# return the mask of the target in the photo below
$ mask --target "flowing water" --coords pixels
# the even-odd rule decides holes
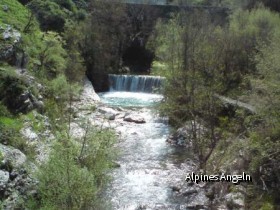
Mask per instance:
[[[161,118],[154,112],[153,107],[162,99],[162,95],[148,93],[134,92],[121,92],[111,92],[100,94],[102,101],[106,104],[112,107],[123,107],[126,112],[139,115],[145,119],[146,123],[142,124],[120,121],[119,125],[115,128],[121,135],[121,139],[118,147],[120,151],[120,155],[117,161],[121,167],[114,169],[112,182],[108,188],[106,197],[111,202],[111,206],[104,209],[121,209],[125,210],[144,209],[186,209],[184,206],[188,199],[177,194],[172,189],[173,186],[182,186],[186,185],[184,180],[187,173],[193,169],[191,165],[182,160],[188,159],[188,153],[183,149],[176,148],[172,147],[165,142],[170,132],[170,127],[163,118]],[[141,90],[144,88],[138,86]]]
[[[110,91],[122,91],[139,92],[143,92],[150,93],[155,91],[159,91],[160,87],[161,87],[164,80],[164,78],[159,76],[130,75],[115,75],[111,74],[110,76],[109,74],[109,81],[111,85],[110,89],[112,90]]]

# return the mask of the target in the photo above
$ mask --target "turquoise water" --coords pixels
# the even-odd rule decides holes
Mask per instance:
[[[136,92],[107,92],[105,93],[100,93],[99,95],[101,98],[103,103],[104,103],[111,106],[132,107],[150,107],[160,102],[163,98],[163,96],[159,94],[142,93]]]

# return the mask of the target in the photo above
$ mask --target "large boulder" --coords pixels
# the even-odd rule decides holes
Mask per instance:
[[[13,148],[0,144],[0,152],[2,156],[2,164],[1,162],[2,167],[3,167],[10,170],[21,167],[26,163],[27,159],[27,158],[20,150]]]
[[[127,122],[132,122],[140,124],[145,123],[147,122],[145,120],[142,116],[138,115],[130,114],[126,116],[125,116],[123,120]]]

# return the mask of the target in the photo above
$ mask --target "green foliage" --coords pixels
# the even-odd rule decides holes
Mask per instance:
[[[250,159],[249,168],[257,189],[261,188],[267,191],[263,193],[276,198],[267,204],[263,205],[263,209],[280,201],[274,196],[279,194],[279,184],[280,170],[279,166],[280,112],[279,59],[280,52],[279,25],[280,19],[278,15],[263,7],[259,7],[250,11],[237,10],[230,18],[230,24],[222,27],[211,25],[203,14],[196,14],[187,16],[183,14],[174,17],[166,23],[158,22],[155,33],[154,43],[150,45],[155,51],[158,62],[153,66],[163,69],[161,74],[167,76],[167,81],[164,94],[165,99],[161,109],[163,113],[168,115],[171,122],[178,126],[184,125],[188,121],[192,121],[194,129],[192,131],[194,148],[201,161],[210,161],[210,165],[220,166],[224,164],[229,165],[236,157],[239,150],[245,150]],[[244,94],[257,108],[258,114],[254,117],[244,111],[234,109],[232,114],[224,112],[215,95],[218,94],[234,97]],[[206,139],[195,135],[199,124],[207,127]],[[248,138],[248,141],[240,142],[239,138]],[[164,66],[157,64],[164,62]],[[254,198],[259,197],[255,194]],[[234,139],[238,136],[238,140]]]
[[[19,101],[20,96],[27,88],[26,81],[25,83],[24,79],[17,76],[13,68],[9,68],[5,67],[0,69],[0,99],[4,105],[5,104],[8,108],[9,110],[15,113],[19,112],[20,104],[18,104],[18,99]]]
[[[13,117],[4,117],[0,116],[0,143],[3,144],[12,146],[24,152],[30,157],[31,157],[33,153],[32,148],[29,147],[24,139],[21,136],[20,131],[21,127],[22,129],[23,123],[20,119]]]
[[[42,209],[85,209],[93,205],[95,199],[96,189],[95,182],[95,178],[94,174],[90,172],[87,168],[80,167],[75,160],[78,153],[78,149],[73,142],[67,141],[69,142],[62,142],[58,143],[54,146],[53,151],[49,158],[48,163],[42,166],[40,170],[38,175],[39,183],[39,190],[41,197],[41,204]]]
[[[1,0],[0,5],[1,9],[0,10],[0,24],[8,24],[13,26],[20,30],[23,30],[28,21],[30,14],[30,12],[22,5],[16,0]],[[7,12],[6,10],[5,12],[2,7],[4,6],[5,4],[8,8]]]
[[[71,103],[72,99],[77,96],[81,88],[78,84],[72,84],[67,82],[66,77],[62,74],[56,78],[46,83],[48,88],[46,89],[47,99],[45,104],[46,106],[46,113],[50,119],[53,125],[56,125],[58,130],[63,129],[65,128],[63,127],[65,123],[69,120],[62,116],[64,112],[66,115],[67,108],[67,104]]]
[[[68,98],[69,100],[69,94],[68,96],[69,90],[69,84],[68,84],[66,79],[64,75],[59,75],[58,77],[50,81],[48,87],[49,96],[53,98],[57,98],[59,97],[63,102],[67,102]]]
[[[81,152],[79,158],[81,165],[86,167],[94,173],[97,182],[99,186],[102,186],[106,180],[106,171],[112,167],[112,161],[115,157],[116,153],[112,151],[112,148],[115,143],[116,138],[115,134],[112,130],[108,129],[103,129],[103,130],[96,128],[90,128],[87,134],[84,138],[84,142],[82,142],[84,146]]]
[[[157,36],[149,42],[153,42],[149,44],[151,48],[155,48],[156,54],[158,60],[161,61],[165,62],[166,67],[169,71],[173,72],[177,69],[180,68],[181,62],[182,64],[181,55],[183,46],[182,45],[182,37],[183,27],[180,26],[178,21],[180,17],[176,16],[178,17],[174,17],[167,23],[169,24],[165,24],[161,21],[158,22],[155,29]]]
[[[209,17],[204,13],[197,12],[192,15],[181,14],[176,16],[167,23],[159,22],[157,27],[158,41],[156,49],[156,57],[167,66],[168,73],[164,74],[167,78],[164,95],[164,102],[161,107],[162,113],[168,115],[171,123],[176,126],[180,126],[184,125],[186,121],[191,121],[193,142],[195,151],[198,155],[202,166],[208,158],[210,153],[217,143],[220,130],[216,129],[218,122],[217,114],[220,108],[219,102],[215,99],[215,94],[221,91],[221,75],[219,71],[222,67],[221,63],[222,53],[219,49],[220,45],[219,41],[221,36],[221,29],[212,25],[209,21]],[[209,131],[203,135],[198,134],[204,126],[208,127]],[[176,94],[173,93],[176,89]]]
[[[59,5],[61,8],[65,8],[66,9],[73,12],[76,8],[75,9],[75,5],[72,0],[50,0],[52,1]]]
[[[162,76],[168,76],[165,74],[168,74],[168,69],[166,65],[167,64],[162,63],[158,61],[154,61],[152,64],[151,71],[151,75]]]
[[[65,26],[65,32],[63,33],[63,37],[66,43],[66,47],[68,58],[67,56],[67,61],[65,73],[66,77],[72,82],[81,82],[85,74],[86,68],[85,70],[84,62],[85,62],[81,55],[81,51],[82,51],[79,46],[81,45],[84,39],[84,35],[82,34],[82,30],[83,30],[85,26],[83,23],[79,23],[79,24],[75,22],[68,21]]]
[[[48,0],[44,1],[40,0],[32,0],[28,5],[28,6],[33,13],[37,15],[36,16],[40,24],[41,29],[44,31],[48,31],[50,30],[59,32],[63,31],[64,25],[66,21],[67,20],[65,20],[67,16],[65,12],[61,10],[59,5],[52,1]]]
[[[118,69],[121,63],[122,55],[121,53],[125,46],[126,36],[126,32],[127,28],[123,27],[127,20],[126,19],[125,5],[117,3],[113,4],[105,1],[93,0],[90,8],[91,14],[86,22],[86,26],[82,32],[82,33],[86,35],[83,43],[81,46],[83,58],[85,59],[86,67],[90,74],[106,74]],[[96,29],[98,30],[91,30]]]
[[[252,85],[252,93],[251,97],[258,106],[259,114],[262,120],[256,127],[256,129],[250,134],[251,151],[252,159],[250,165],[251,170],[258,184],[257,186],[262,186],[262,188],[270,191],[270,195],[279,195],[279,185],[280,169],[279,165],[280,157],[280,128],[279,130],[280,122],[280,109],[279,104],[280,100],[279,71],[278,64],[279,66],[279,53],[280,48],[278,30],[272,34],[272,37],[269,43],[264,43],[258,47],[259,52],[255,55],[255,60],[259,76],[252,77],[253,82]],[[268,204],[261,207],[265,209],[270,209]],[[277,197],[271,203],[277,203]]]
[[[0,116],[5,117],[10,117],[11,115],[9,111],[5,105],[3,105],[0,101]]]
[[[29,47],[29,53],[32,54],[32,58],[30,61],[29,67],[33,70],[36,76],[42,79],[46,78],[48,79],[52,79],[56,77],[58,75],[65,72],[64,71],[66,66],[66,52],[62,45],[63,45],[63,41],[61,37],[56,33],[52,32],[48,32],[48,33],[41,34],[41,41],[37,43],[37,44],[36,48],[31,47],[30,49]]]
[[[41,209],[88,209],[94,206],[96,199],[96,195],[102,184],[106,179],[106,173],[110,165],[112,154],[112,144],[115,137],[110,131],[99,130],[91,131],[90,135],[86,136],[81,146],[66,137],[62,135],[59,140],[54,146],[48,162],[40,168],[38,175],[38,178],[40,182],[39,187],[41,198],[39,205]],[[33,207],[35,210],[39,206]]]

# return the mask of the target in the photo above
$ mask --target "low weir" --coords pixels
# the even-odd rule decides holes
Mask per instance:
[[[110,91],[119,91],[140,92],[150,93],[154,92],[159,91],[162,85],[165,78],[164,77],[156,76],[136,75],[117,75],[111,74],[109,75],[110,87]]]

